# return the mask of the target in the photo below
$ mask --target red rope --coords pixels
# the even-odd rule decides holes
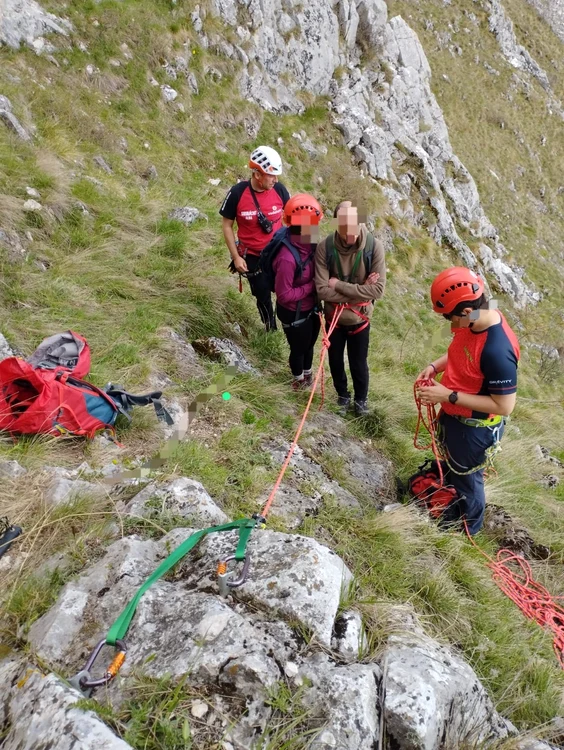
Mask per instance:
[[[553,633],[553,647],[560,666],[564,669],[564,608],[555,601],[563,597],[553,597],[545,587],[534,579],[529,562],[510,550],[501,548],[497,553],[495,560],[491,558],[478,546],[469,533],[465,521],[465,529],[471,544],[488,560],[487,566],[492,572],[493,579],[502,592],[513,601],[526,617],[534,621],[541,627],[546,628]],[[515,571],[510,565],[518,566],[519,570]]]
[[[495,561],[480,548],[469,533],[467,524],[464,519],[465,531],[471,543],[487,560],[487,566],[492,572],[492,578],[501,591],[512,600],[526,617],[544,628],[548,628],[553,633],[553,647],[560,666],[564,669],[564,608],[556,602],[557,597],[553,597],[544,586],[534,579],[529,562],[509,549],[498,549]],[[419,450],[432,450],[439,467],[441,487],[445,485],[436,438],[435,428],[437,417],[434,405],[426,404],[426,413],[420,398],[417,395],[417,387],[432,385],[431,380],[418,380],[414,387],[414,396],[418,411],[418,419],[415,432],[414,445]],[[430,443],[424,446],[419,444],[419,434],[422,425],[430,434]],[[518,571],[510,566],[517,566]]]
[[[415,430],[414,439],[414,447],[419,450],[432,450],[437,462],[440,478],[440,485],[444,486],[444,478],[442,465],[436,437],[436,432],[437,416],[434,404],[426,404],[424,409],[421,399],[417,396],[417,389],[422,386],[429,386],[433,385],[433,381],[429,379],[422,379],[416,381],[414,385],[414,397],[418,412],[418,418]],[[419,439],[420,430],[422,426],[426,429],[430,437],[430,442],[425,445],[420,444]]]

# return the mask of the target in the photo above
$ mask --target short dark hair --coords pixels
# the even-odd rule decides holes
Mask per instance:
[[[344,203],[351,203],[351,207],[355,205],[353,200],[348,199],[344,199],[340,201],[339,202],[335,208],[333,214],[333,218],[337,218],[338,212],[341,207]]]
[[[463,301],[457,304],[453,310],[449,313],[449,317],[453,315],[460,316],[464,310],[469,308],[473,310],[484,309],[488,309],[489,302],[485,294],[483,294],[477,299],[473,300]]]

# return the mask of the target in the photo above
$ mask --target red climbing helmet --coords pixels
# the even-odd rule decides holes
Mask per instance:
[[[434,312],[449,315],[460,302],[472,301],[480,298],[484,292],[484,281],[473,271],[465,267],[451,267],[439,273],[431,284],[431,298]]]
[[[284,222],[288,225],[318,225],[323,217],[323,213],[320,204],[312,195],[303,193],[292,196],[286,203],[283,214]]]

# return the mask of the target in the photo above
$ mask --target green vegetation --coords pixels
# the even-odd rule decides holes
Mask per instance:
[[[168,2],[52,0],[48,8],[70,18],[89,52],[60,43],[55,64],[29,50],[1,51],[0,87],[24,122],[33,122],[38,130],[33,144],[23,144],[0,125],[0,227],[29,235],[27,257],[15,263],[0,249],[0,331],[26,355],[49,333],[73,327],[88,338],[93,354],[92,382],[121,382],[130,390],[144,390],[154,372],[165,372],[174,381],[169,392],[188,401],[220,370],[210,363],[204,376],[186,379],[175,369],[159,331],[168,326],[189,340],[208,335],[233,337],[264,375],[260,380],[240,375],[230,385],[231,401],[207,404],[186,440],[170,457],[163,473],[198,478],[232,518],[257,510],[276,473],[261,447],[266,438],[292,436],[305,398],[289,393],[284,335],[265,335],[259,328],[253,302],[229,274],[216,210],[227,188],[246,173],[246,156],[254,144],[284,139],[283,156],[291,168],[283,179],[291,191],[312,190],[328,209],[344,196],[360,196],[393,238],[386,297],[374,313],[370,358],[372,415],[366,420],[349,420],[349,434],[365,438],[392,460],[400,477],[408,477],[422,460],[412,445],[416,414],[411,395],[413,379],[422,367],[446,348],[448,336],[426,302],[429,281],[452,258],[423,232],[389,217],[379,187],[360,179],[321,99],[299,116],[275,116],[236,96],[237,72],[233,63],[197,46],[188,13]],[[519,402],[497,463],[499,474],[487,480],[488,497],[523,523],[537,542],[551,547],[550,561],[533,564],[535,574],[556,596],[562,594],[564,490],[546,490],[538,482],[549,470],[537,463],[533,448],[538,442],[563,458],[562,369],[529,344],[562,345],[559,306],[564,288],[558,252],[563,234],[561,123],[546,112],[544,93],[536,83],[526,97],[484,26],[484,14],[471,4],[482,25],[464,36],[460,59],[438,48],[425,20],[468,26],[466,2],[389,0],[390,12],[407,15],[429,53],[435,91],[449,126],[454,149],[477,180],[486,212],[499,229],[511,261],[521,264],[546,297],[536,309],[515,312],[508,300],[500,300],[523,343]],[[562,712],[564,678],[554,656],[549,635],[527,621],[493,583],[483,557],[462,536],[442,533],[411,509],[378,515],[366,499],[359,519],[327,502],[318,517],[307,520],[301,533],[324,535],[356,574],[357,586],[347,597],[363,610],[368,638],[367,659],[374,657],[390,629],[385,613],[390,604],[409,602],[435,636],[460,648],[490,691],[500,711],[522,728],[534,727]],[[16,459],[32,471],[24,483],[3,482],[0,492],[0,515],[8,514],[27,530],[20,547],[28,557],[6,577],[2,633],[14,645],[54,599],[63,583],[104,551],[107,523],[119,516],[111,502],[81,502],[54,512],[44,508],[42,464],[75,465],[96,457],[95,448],[74,440],[2,439],[0,456]],[[141,680],[121,717],[95,706],[129,743],[138,748],[203,747],[187,707],[194,696],[186,684]],[[263,749],[302,747],[316,724],[285,684],[269,698],[276,715]],[[562,81],[546,62],[561,60],[554,39],[523,0],[505,0],[520,39],[550,71],[557,96],[564,101]],[[166,83],[163,61],[182,54],[198,80],[199,94],[193,94],[181,76],[175,83],[186,111],[164,102],[150,78]],[[138,410],[132,427],[120,429],[126,458],[155,451],[161,438],[153,418]],[[327,157],[308,160],[291,133],[303,128],[313,141],[327,144]],[[30,575],[55,552],[70,553],[72,564],[63,572]],[[193,205],[208,216],[187,227],[168,217],[172,208]],[[134,531],[156,536],[179,520],[159,516],[135,524]],[[22,210],[27,185],[41,191],[41,217]],[[328,455],[323,465],[347,486],[344,464]],[[493,537],[484,531],[477,540],[489,555],[496,549]],[[91,160],[101,154],[114,171],[106,175]],[[530,208],[545,188],[546,215]],[[246,120],[261,124],[256,138],[249,137]],[[493,77],[482,65],[486,61],[501,72]],[[159,177],[145,177],[151,164]]]

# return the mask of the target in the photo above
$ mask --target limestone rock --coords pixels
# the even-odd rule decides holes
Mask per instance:
[[[325,495],[330,495],[340,504],[353,509],[361,508],[357,498],[325,475],[321,466],[307,456],[301,447],[297,446],[290,461],[291,473],[282,483],[275,497],[272,507],[272,512],[277,515],[283,516],[290,528],[298,528],[306,516],[315,514],[322,504]],[[275,465],[282,466],[291,444],[273,441],[265,444],[264,448],[270,455]],[[266,501],[268,495],[264,495],[259,501]]]
[[[107,162],[101,155],[93,156],[93,162],[101,169],[108,174],[113,174],[113,170]]]
[[[16,231],[5,229],[0,229],[0,246],[5,248],[7,257],[10,262],[17,262],[24,259],[26,255],[26,250],[22,239]]]
[[[541,16],[550,26],[556,35],[564,42],[564,5],[562,0],[527,0],[538,12]]]
[[[205,371],[193,346],[175,331],[170,328],[163,328],[157,331],[163,342],[163,347],[169,357],[173,362],[179,378],[184,381],[190,378],[198,377],[204,375]]]
[[[183,476],[163,485],[153,483],[144,488],[141,492],[133,497],[126,507],[127,514],[133,516],[149,516],[156,514],[170,513],[174,516],[179,516],[192,519],[195,527],[202,526],[219,525],[228,521],[228,517],[213,501],[201,483]]]
[[[356,482],[363,493],[372,500],[377,507],[383,507],[387,502],[390,496],[392,483],[392,465],[389,460],[367,446],[336,434],[331,429],[325,429],[320,433],[315,429],[308,429],[302,443],[313,456],[326,459],[332,456],[337,457],[344,462],[350,475]]]
[[[15,356],[12,349],[3,334],[0,333],[0,361],[9,357]]]
[[[85,659],[150,573],[156,569],[161,548],[156,542],[148,541],[144,542],[135,537],[129,537],[115,542],[108,548],[105,556],[82,575],[66,584],[55,605],[32,625],[29,632],[29,642],[40,657],[53,666],[64,669],[67,674],[82,667]]]
[[[378,688],[381,674],[378,666],[374,664],[365,665],[357,664],[347,666],[335,667],[324,653],[317,653],[305,661],[300,670],[300,675],[308,678],[313,684],[305,693],[304,700],[306,704],[315,706],[318,713],[323,711],[326,715],[327,723],[323,731],[313,742],[311,746],[313,750],[329,750],[333,748],[345,748],[349,750],[363,750],[377,746],[379,735],[379,701]]]
[[[214,360],[218,360],[229,366],[236,368],[237,372],[251,374],[256,376],[260,376],[260,372],[253,367],[247,360],[240,349],[235,343],[228,339],[222,339],[215,337],[210,337],[193,341],[192,344],[196,352],[209,358]]]
[[[12,111],[12,106],[10,100],[4,96],[0,96],[0,120],[2,120],[6,126],[18,135],[23,141],[30,141],[31,137],[19,121]],[[2,21],[2,17],[0,14],[0,24]]]
[[[9,682],[2,678],[0,714],[5,713],[3,724],[7,729],[7,734],[3,734],[2,750],[36,750],[47,747],[51,750],[67,750],[71,747],[79,747],[83,750],[132,750],[130,745],[117,737],[94,712],[77,708],[75,704],[83,697],[80,693],[67,685],[54,674],[44,675],[37,670],[23,665],[17,669],[9,662],[0,663],[0,673],[3,678],[10,676]]]
[[[161,90],[162,98],[167,102],[171,102],[175,101],[178,96],[178,92],[173,88],[165,84],[161,85]]]
[[[189,225],[193,223],[198,219],[207,219],[207,216],[198,210],[197,208],[187,206],[185,207],[177,208],[170,212],[169,218],[179,221],[184,224]]]
[[[71,23],[45,11],[35,0],[0,0],[0,43],[18,49],[22,41],[32,47],[34,42],[45,34],[56,33],[66,36],[72,29]]]
[[[330,550],[312,538],[261,530],[252,534],[247,549],[251,559],[250,574],[244,586],[236,590],[236,597],[242,601],[293,620],[297,620],[310,629],[323,645],[330,646],[333,624],[338,608],[341,590],[346,588],[352,580],[352,575],[341,559]],[[214,584],[214,572],[217,561],[234,552],[236,545],[237,534],[232,531],[207,537],[199,546],[199,560],[180,563],[181,574],[191,585],[201,590],[208,590]],[[176,535],[185,536],[186,532],[178,530]]]
[[[430,639],[412,634],[398,634],[390,637],[381,661],[384,684],[384,717],[387,730],[399,746],[411,750],[436,750],[439,746],[456,747],[478,745],[487,741],[505,739],[509,734],[506,723],[497,713],[489,697],[471,667],[450,649]]]
[[[302,7],[289,5],[283,0],[276,0],[259,9],[253,6],[252,22],[244,29],[238,26],[237,3],[233,0],[213,0],[213,13],[232,26],[245,44],[241,82],[241,93],[264,109],[282,113],[303,111],[300,90],[328,97],[334,120],[365,174],[385,184],[381,186],[394,214],[413,223],[425,224],[431,236],[439,243],[445,242],[456,251],[465,265],[478,268],[480,260],[519,307],[539,301],[540,295],[523,280],[521,271],[501,259],[507,254],[495,229],[484,213],[474,180],[453,152],[444,117],[430,87],[431,70],[422,46],[416,34],[399,15],[388,20],[385,0],[343,0],[328,4],[314,2]],[[458,233],[458,223],[492,250],[486,261],[477,258]],[[301,145],[312,157],[319,154],[318,148],[303,136]],[[377,62],[362,62],[362,50],[375,50]],[[541,70],[527,57],[526,67],[543,80]],[[223,53],[233,57],[236,53],[232,44],[228,50],[222,45]],[[414,207],[422,202],[428,206],[429,212],[422,212]],[[550,106],[558,112],[562,109],[552,96]],[[499,0],[484,0],[488,7],[499,4]],[[339,30],[345,43],[339,49]],[[526,56],[520,52],[519,60],[524,61]],[[405,168],[413,164],[413,172]],[[333,76],[340,69],[338,80]]]
[[[71,502],[80,497],[102,497],[106,495],[106,491],[101,485],[77,479],[70,479],[63,476],[54,476],[50,483],[46,487],[44,493],[44,500],[49,505],[55,506]]]
[[[26,200],[23,205],[23,210],[29,212],[42,212],[43,207],[38,201],[31,199]]]
[[[517,42],[512,21],[506,14],[502,4],[499,0],[488,0],[487,5],[489,13],[489,29],[495,36],[500,46],[502,53],[513,67],[524,70],[536,78],[546,91],[551,88],[547,74],[524,47]]]
[[[365,644],[362,619],[360,613],[353,611],[344,612],[336,619],[334,627],[334,636],[332,640],[332,647],[334,651],[338,653],[340,658],[347,662],[351,662],[356,661],[360,658],[362,650]]]
[[[27,470],[23,467],[15,460],[0,460],[0,476],[12,478],[16,478],[27,474]]]

